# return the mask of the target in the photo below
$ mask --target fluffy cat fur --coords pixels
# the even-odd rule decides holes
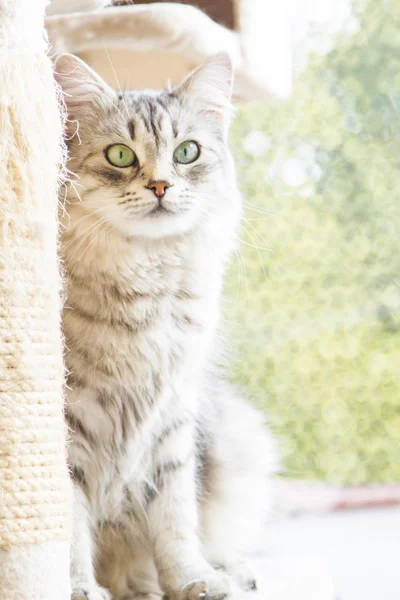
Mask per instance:
[[[228,56],[219,53],[189,75],[175,90],[156,92],[115,92],[86,65],[73,55],[61,55],[56,64],[56,77],[63,90],[68,116],[69,168],[73,176],[67,191],[67,203],[62,218],[62,255],[67,281],[67,298],[63,315],[68,375],[66,415],[72,435],[68,454],[75,488],[74,533],[72,556],[73,597],[91,600],[159,600],[164,593],[169,600],[218,600],[234,598],[239,588],[254,589],[256,584],[240,553],[262,522],[267,503],[268,475],[275,468],[275,449],[261,415],[243,400],[212,366],[223,276],[242,211],[233,164],[227,141],[233,72]],[[136,162],[125,169],[110,165],[104,153],[111,144],[123,144],[135,151]],[[179,164],[173,161],[174,150],[184,140],[194,140],[200,145],[200,157],[191,164]],[[148,184],[162,180],[171,184],[160,202]]]

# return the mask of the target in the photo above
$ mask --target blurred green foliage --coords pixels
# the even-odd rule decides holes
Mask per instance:
[[[240,185],[246,200],[241,249],[228,282],[224,313],[238,350],[233,373],[267,410],[272,424],[280,436],[287,476],[320,479],[336,483],[358,483],[400,480],[400,254],[399,250],[400,220],[400,6],[399,0],[370,0],[354,7],[360,30],[350,37],[337,40],[329,54],[312,56],[307,69],[298,75],[291,100],[274,106],[250,105],[241,109],[232,129],[232,141],[237,160]]]

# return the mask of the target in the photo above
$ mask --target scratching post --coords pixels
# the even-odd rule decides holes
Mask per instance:
[[[272,0],[185,0],[184,4],[177,2],[154,2],[147,0],[115,0],[119,5],[125,2],[126,6],[100,7],[108,0],[85,0],[84,5],[95,2],[99,7],[96,11],[65,13],[68,9],[73,10],[82,0],[54,0],[45,24],[54,53],[71,52],[81,57],[113,87],[121,86],[127,89],[163,89],[169,79],[172,85],[179,83],[186,74],[213,53],[224,51],[230,53],[235,69],[234,99],[244,101],[284,99],[290,95],[292,82],[291,53],[289,22],[283,3]],[[218,19],[219,24],[194,6],[203,7],[208,14]],[[233,26],[234,30],[224,27],[221,23]]]
[[[60,162],[62,158],[60,139],[62,130],[51,65],[43,35],[45,0],[0,0],[0,596],[1,600],[68,600],[70,596],[69,575],[69,529],[70,491],[66,460],[62,399],[62,349],[59,319],[60,303],[60,283],[57,259],[57,192]]]

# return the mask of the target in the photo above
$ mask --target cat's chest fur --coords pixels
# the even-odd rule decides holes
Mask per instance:
[[[123,254],[113,253],[112,258],[108,255],[87,266],[85,271],[73,273],[69,283],[67,307],[64,312],[64,328],[68,350],[66,358],[68,363],[80,364],[79,370],[86,370],[89,377],[94,374],[98,377],[113,378],[136,385],[144,385],[150,370],[166,377],[183,372],[185,364],[195,351],[199,360],[206,348],[216,324],[218,313],[219,284],[215,267],[210,268],[211,257],[187,244],[163,248],[147,256],[140,251]]]
[[[69,279],[68,296],[63,318],[67,349],[66,362],[71,374],[68,385],[68,410],[74,443],[70,449],[70,460],[87,472],[96,473],[94,493],[107,519],[107,507],[123,503],[128,489],[137,484],[141,488],[133,493],[137,498],[146,488],[145,481],[151,480],[157,442],[165,429],[187,417],[192,418],[196,410],[196,396],[217,320],[219,290],[218,269],[209,265],[210,256],[200,249],[166,247],[163,252],[143,256],[138,252],[123,260],[123,256],[114,253],[114,258],[106,256],[95,264],[85,266],[85,271],[76,270]]]

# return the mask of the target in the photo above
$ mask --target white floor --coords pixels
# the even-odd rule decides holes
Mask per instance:
[[[315,570],[315,584],[312,589],[323,580],[324,591],[328,589],[327,577],[332,578],[334,589],[334,598],[340,600],[400,600],[400,508],[379,508],[363,510],[349,510],[317,516],[301,516],[277,522],[269,526],[263,549],[267,551],[271,559],[271,565],[282,565],[291,564],[309,580],[309,571]],[[271,593],[261,595],[268,600],[286,598],[287,594]],[[313,591],[307,600],[324,600],[322,594],[328,597],[328,592],[321,592],[320,599]],[[268,580],[268,561],[262,561],[262,567]],[[294,592],[290,600],[298,600],[303,598],[303,594]],[[285,573],[290,572],[284,567]]]

